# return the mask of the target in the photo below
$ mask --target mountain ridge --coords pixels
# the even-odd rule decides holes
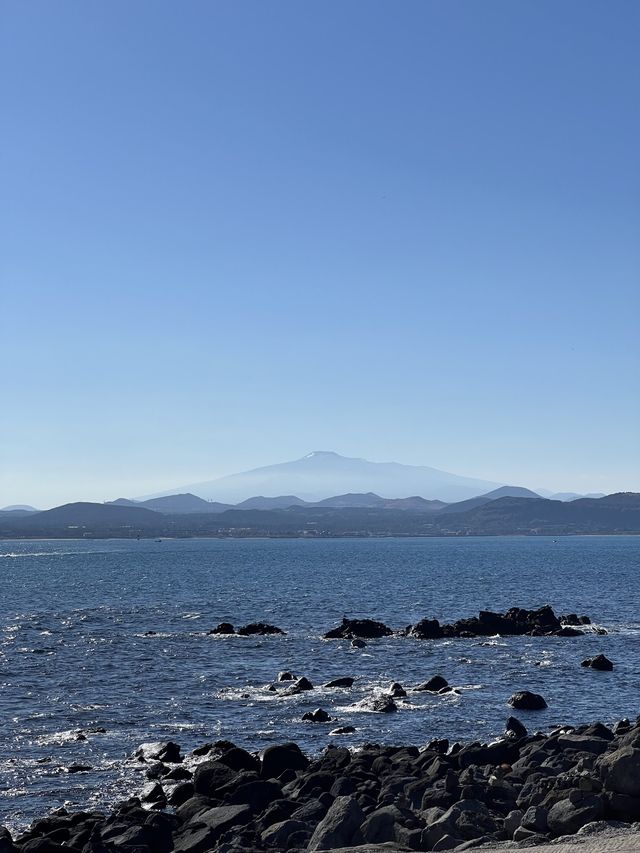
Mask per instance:
[[[553,501],[546,498],[500,497],[465,511],[452,513],[372,506],[349,507],[305,506],[266,510],[232,508],[220,513],[203,513],[167,514],[142,507],[78,502],[23,516],[13,517],[9,514],[0,514],[0,538],[55,538],[230,537],[298,537],[445,536],[615,534],[640,534],[640,494],[627,492],[609,495],[602,498],[584,498],[569,502]]]

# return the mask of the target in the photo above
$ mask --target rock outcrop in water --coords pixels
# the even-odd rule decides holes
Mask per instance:
[[[396,633],[384,623],[368,619],[350,619],[344,618],[341,624],[324,634],[324,639],[343,639],[378,638],[390,636],[395,633],[417,639],[429,639],[487,637],[496,635],[507,636],[556,636],[573,637],[580,636],[585,632],[574,625],[587,626],[591,624],[589,617],[570,614],[566,617],[557,617],[550,604],[535,610],[530,610],[514,607],[503,613],[488,611],[480,611],[478,616],[459,620],[450,624],[442,624],[436,619],[425,618]],[[602,629],[598,629],[598,633],[607,633]]]
[[[324,850],[359,845],[395,845],[400,849],[421,851],[466,850],[479,844],[514,840],[531,844],[581,832],[587,825],[604,821],[631,822],[640,819],[640,717],[634,725],[624,719],[610,729],[602,724],[559,728],[547,734],[528,735],[524,726],[514,717],[508,719],[504,738],[490,744],[450,744],[445,740],[433,741],[425,747],[367,745],[357,751],[329,745],[321,755],[309,760],[295,744],[273,745],[256,756],[225,740],[206,745],[181,761],[177,744],[146,744],[135,753],[151,780],[140,795],[117,805],[109,815],[97,811],[70,813],[63,808],[32,824],[30,830],[14,839],[0,827],[1,853],[171,853],[268,853]]]
[[[287,632],[276,626],[261,622],[248,624],[235,630],[233,624],[224,622],[207,632],[210,635],[237,635],[242,636],[265,635],[283,635]]]
[[[340,625],[324,634],[324,639],[369,639],[385,637],[393,635],[393,630],[381,622],[369,619],[349,619],[345,617]]]
[[[594,657],[586,659],[582,661],[580,666],[602,671],[612,671],[614,667],[613,663],[604,654],[600,654]]]

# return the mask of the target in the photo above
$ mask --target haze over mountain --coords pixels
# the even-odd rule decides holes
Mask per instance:
[[[315,451],[298,460],[266,466],[208,481],[192,484],[146,497],[146,499],[187,492],[205,499],[229,503],[237,503],[259,495],[267,497],[294,495],[306,501],[318,501],[340,494],[373,492],[386,498],[405,498],[410,495],[417,495],[430,500],[459,501],[493,490],[503,484],[461,476],[426,466],[411,466],[393,462],[379,463],[359,458],[345,457],[331,451]]]

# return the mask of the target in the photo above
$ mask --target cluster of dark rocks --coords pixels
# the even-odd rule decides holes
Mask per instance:
[[[207,632],[209,635],[231,635],[236,634],[240,636],[267,635],[285,635],[285,631],[278,627],[264,622],[251,623],[239,628],[236,630],[233,624],[223,622]]]
[[[149,780],[140,795],[116,806],[110,814],[59,810],[34,823],[27,832],[13,840],[7,830],[0,829],[0,853],[233,853],[331,850],[349,846],[392,843],[397,850],[467,850],[485,843],[504,841],[534,843],[576,833],[588,824],[604,821],[640,821],[640,721],[621,720],[611,728],[599,723],[577,727],[565,726],[546,733],[529,734],[520,720],[510,717],[503,737],[492,743],[450,743],[445,739],[432,741],[423,747],[366,745],[356,751],[330,745],[320,756],[310,759],[293,743],[274,745],[255,755],[225,740],[205,745],[183,758],[177,743],[145,744],[135,755]]]
[[[396,632],[384,623],[370,619],[355,619],[343,618],[342,623],[324,634],[324,639],[370,639],[386,637],[394,635],[407,636],[418,639],[466,638],[496,636],[549,636],[574,637],[584,635],[584,626],[591,626],[590,617],[573,614],[557,616],[550,604],[535,610],[529,610],[521,608],[512,608],[503,613],[488,611],[480,611],[478,616],[459,620],[450,624],[442,624],[436,619],[423,619]],[[594,632],[602,634],[607,632],[601,628],[593,628]]]

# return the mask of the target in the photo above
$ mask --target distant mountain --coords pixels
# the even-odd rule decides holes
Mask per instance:
[[[640,533],[640,493],[618,493],[597,499],[585,498],[564,502],[541,498],[537,499],[510,497],[503,497],[467,511],[459,513],[442,514],[444,533],[456,532],[470,534],[489,535],[545,533],[552,535],[578,533]]]
[[[197,536],[250,537],[261,536],[284,537],[450,536],[473,535],[542,535],[640,533],[640,493],[619,493],[598,499],[583,498],[568,502],[526,497],[500,497],[463,512],[426,511],[422,508],[397,508],[404,501],[386,501],[393,506],[338,507],[298,505],[283,509],[231,509],[218,513],[198,513],[166,514],[141,507],[103,504],[77,503],[15,518],[12,513],[0,513],[0,538],[36,538],[174,537]]]
[[[29,505],[10,505],[4,507],[0,509],[1,512],[27,512],[25,513],[34,512],[38,512],[37,509]]]
[[[551,500],[557,500],[565,502],[570,502],[578,499],[585,498],[599,499],[605,496],[604,493],[594,493],[582,494],[570,492],[565,492],[563,493],[556,493],[549,496]]]
[[[52,509],[23,516],[9,522],[6,515],[0,518],[0,535],[9,523],[11,529],[26,535],[48,535],[77,537],[88,534],[105,535],[140,533],[155,529],[163,517],[158,513],[145,508],[83,502],[77,502],[56,507]]]
[[[134,501],[129,499],[121,498],[109,503],[109,505],[140,507],[167,514],[214,513],[219,513],[231,508],[231,505],[205,500],[192,494],[187,493],[166,496],[140,501]]]
[[[370,507],[383,508],[385,504],[385,499],[372,492],[365,493],[351,493],[329,497],[310,505],[320,507],[343,508],[363,508]]]
[[[331,497],[307,506],[338,508],[365,508],[409,510],[435,512],[447,505],[441,501],[430,501],[418,496],[403,498],[384,498],[372,492],[362,494],[353,493]]]
[[[291,494],[309,502],[316,502],[338,494],[375,492],[392,498],[403,498],[407,495],[417,495],[446,502],[458,501],[484,493],[502,484],[457,475],[426,466],[411,466],[392,462],[386,463],[371,462],[364,459],[345,457],[331,451],[315,451],[300,459],[258,468],[206,482],[202,482],[148,497],[156,497],[187,491],[200,497],[233,504],[244,501],[256,495],[274,496]]]
[[[237,504],[234,509],[252,510],[253,509],[260,510],[285,509],[294,506],[303,506],[307,503],[298,497],[293,495],[283,495],[274,497],[256,496],[248,499]]]
[[[482,496],[493,500],[505,497],[540,498],[541,496],[537,493],[527,488],[515,486],[502,486]]]
[[[504,497],[525,498],[529,499],[534,498],[540,499],[540,495],[524,487],[504,486],[485,494],[463,501],[450,504],[443,508],[440,512],[447,513],[459,513],[468,511]]]

